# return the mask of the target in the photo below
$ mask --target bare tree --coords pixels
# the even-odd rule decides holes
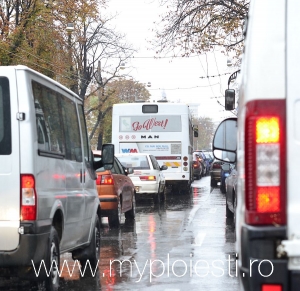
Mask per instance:
[[[90,109],[86,111],[88,130],[89,128],[91,144],[93,148],[101,149],[103,139],[106,142],[111,142],[112,122],[112,108],[114,103],[129,102],[133,102],[136,100],[142,100],[146,101],[150,99],[150,94],[146,87],[146,85],[130,79],[120,78],[122,79],[116,79],[106,83],[105,87],[100,91],[100,96],[96,94],[96,90],[86,99],[86,107]]]
[[[157,52],[172,51],[183,56],[188,56],[192,54],[198,54],[213,50],[215,46],[222,47],[227,51],[235,50],[237,55],[241,53],[243,45],[243,23],[248,11],[250,0],[167,0],[169,1],[161,0],[161,5],[167,5],[168,11],[161,17],[160,28],[156,32],[156,40],[154,44],[159,48]]]

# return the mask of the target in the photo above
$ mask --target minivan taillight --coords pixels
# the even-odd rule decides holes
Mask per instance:
[[[20,199],[21,203],[21,221],[30,220],[36,220],[37,201],[36,196],[35,183],[35,179],[33,175],[29,174],[21,174],[21,191],[20,195],[21,195]]]
[[[248,103],[246,107],[245,142],[245,179],[246,223],[253,225],[271,225],[275,224],[284,225],[286,222],[286,135],[285,131],[286,127],[286,104],[285,100],[256,100]]]

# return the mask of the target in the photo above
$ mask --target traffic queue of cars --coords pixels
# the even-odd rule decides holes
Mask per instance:
[[[135,201],[137,189],[144,189],[144,185],[153,183],[152,193],[162,193],[165,186],[164,176],[159,171],[166,170],[166,166],[159,167],[154,157],[145,156],[149,168],[140,169],[135,173],[133,162],[129,167],[122,165],[114,155],[114,144],[103,144],[101,152],[93,153],[90,149],[82,99],[73,92],[57,82],[25,66],[0,66],[0,189],[0,262],[1,276],[10,277],[17,277],[22,280],[29,280],[34,289],[44,286],[46,290],[58,290],[59,284],[60,256],[64,253],[71,253],[74,260],[78,260],[84,269],[88,263],[92,269],[97,267],[100,254],[100,238],[101,216],[107,216],[111,226],[119,226],[123,212],[126,218],[133,220],[135,216]],[[128,175],[138,176],[141,183],[135,184]],[[45,268],[37,276],[36,268],[40,268],[44,264]],[[140,172],[147,169],[148,174]]]
[[[135,217],[136,195],[140,195],[144,194],[152,196],[155,203],[165,200],[165,178],[162,171],[168,168],[164,165],[160,167],[154,156],[149,154],[134,153],[132,154],[115,154],[114,163],[111,169],[107,169],[103,166],[96,170],[97,178],[96,182],[99,199],[101,206],[101,216],[108,218],[109,227],[117,227],[121,224],[122,217],[123,212],[126,219],[134,219]],[[95,161],[98,162],[102,160],[101,151],[93,151]]]
[[[201,177],[209,175],[210,171],[211,164],[213,160],[213,158],[211,154],[208,151],[204,150],[198,150],[193,152],[193,175],[196,180],[202,179],[201,178]]]
[[[142,194],[151,195],[155,202],[164,201],[165,199],[165,178],[162,171],[168,168],[166,165],[159,166],[159,165],[156,159],[153,155],[142,153],[134,153],[132,154],[128,153],[123,154],[116,154],[121,163],[124,167],[133,169],[133,173],[128,174],[134,185],[136,194]]]
[[[131,179],[127,176],[133,172],[132,168],[124,168],[115,156],[113,166],[111,169],[107,169],[103,166],[96,170],[97,178],[96,182],[98,194],[101,206],[101,217],[108,217],[109,227],[118,227],[121,222],[122,213],[124,213],[126,219],[135,219],[135,191],[134,186]],[[93,151],[95,161],[100,161],[102,158],[100,151]]]

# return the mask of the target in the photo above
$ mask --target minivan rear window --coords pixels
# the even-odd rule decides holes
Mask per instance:
[[[11,132],[11,116],[10,101],[9,80],[5,77],[0,77],[0,155],[10,155],[12,151]]]

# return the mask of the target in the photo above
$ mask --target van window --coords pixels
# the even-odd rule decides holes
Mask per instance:
[[[11,134],[11,117],[10,100],[9,81],[8,79],[4,77],[0,77],[0,155],[10,155],[12,151]]]
[[[33,80],[32,85],[35,105],[36,119],[37,132],[38,142],[38,147],[40,150],[47,151],[60,154],[65,154],[65,149],[63,132],[60,115],[61,117],[59,102],[56,92],[34,81]]]
[[[61,95],[62,111],[63,126],[65,135],[66,147],[66,153],[65,158],[71,160],[82,161],[82,152],[80,136],[79,125],[75,103],[69,99]]]
[[[89,148],[88,136],[87,135],[85,119],[84,114],[84,110],[82,105],[78,105],[79,115],[81,127],[83,143],[84,153],[85,160],[88,162],[91,160],[91,152]]]

